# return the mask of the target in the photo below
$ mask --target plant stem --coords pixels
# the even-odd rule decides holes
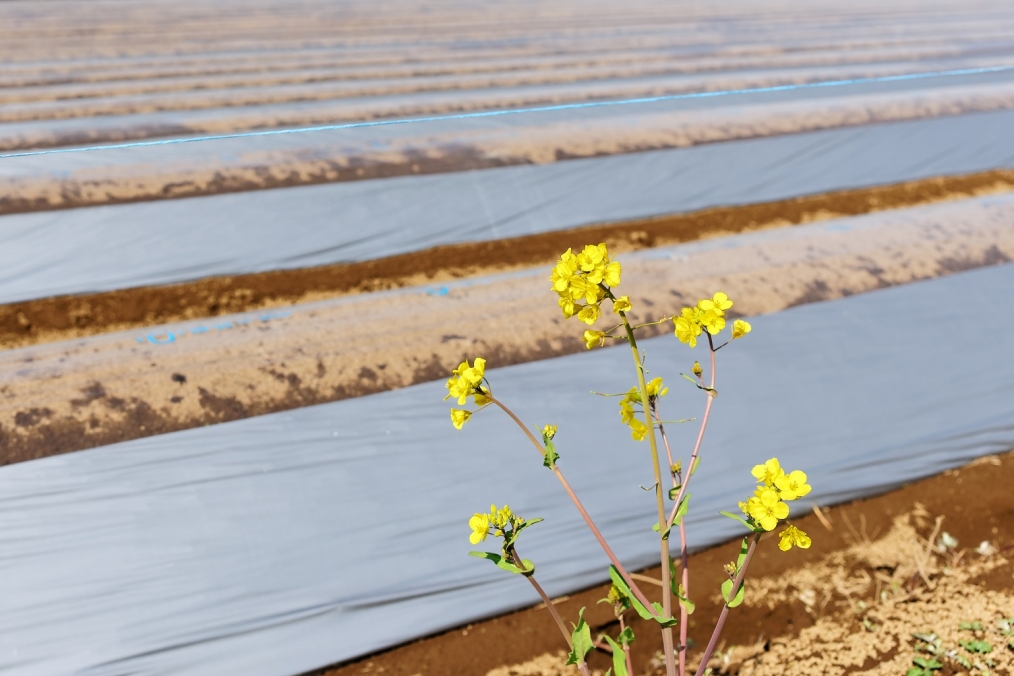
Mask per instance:
[[[677,510],[684,497],[696,463],[709,418],[714,398],[711,392],[706,392],[707,401],[698,436],[686,472],[686,477],[681,486],[667,523],[671,525]],[[711,367],[710,389],[714,389],[716,378],[716,362],[711,335],[707,333],[709,342]]]
[[[714,652],[729,612],[730,608],[727,601],[722,610],[695,676],[703,676],[708,663]],[[760,538],[761,534],[755,534],[749,545],[747,554],[742,565],[735,578],[729,596],[730,600],[735,599],[741,586],[747,570]]]
[[[684,676],[686,672],[687,642],[688,634],[688,611],[681,603],[680,630],[680,642],[678,650],[679,664],[679,672],[680,676]],[[689,582],[688,551],[685,527],[682,519],[679,526],[679,530],[681,541],[681,569],[683,593],[686,598],[690,597]]]
[[[552,616],[564,637],[569,648],[573,649],[572,637],[568,631],[563,620],[555,606],[542,587],[538,584],[533,575],[527,576],[527,578],[541,598]],[[514,551],[512,555],[514,565],[524,569],[524,565],[520,556]]]
[[[622,565],[610,547],[558,467],[554,466],[552,470],[574,504],[611,562],[615,566],[634,594],[648,610],[654,614],[656,612],[641,590],[636,585],[630,575]],[[516,415],[500,401],[487,393],[487,397],[509,415],[528,437],[540,454],[544,456],[545,452],[543,447],[532,433]]]
[[[689,614],[685,606],[681,602],[680,607],[680,639],[676,649],[678,660],[678,676],[684,676],[686,668],[686,649]],[[689,599],[689,582],[688,547],[684,522],[681,518],[679,526],[681,557],[681,581],[684,596]],[[661,417],[657,405],[652,407],[652,411],[659,423],[659,429],[671,467],[673,463],[670,445],[663,426],[660,420]],[[674,488],[677,484],[675,474],[671,473]],[[686,478],[689,478],[689,470]]]
[[[656,485],[656,496],[660,541],[660,549],[662,576],[662,600],[663,612],[666,617],[671,617],[670,561],[668,543],[667,523],[665,509],[660,461],[655,432],[655,423],[650,412],[649,396],[634,332],[629,323],[624,312],[620,312],[628,338],[635,365],[645,418],[649,428],[649,440]],[[676,665],[674,657],[672,627],[662,627],[663,649],[666,662],[666,671],[668,676],[676,676]]]
[[[627,670],[629,676],[634,676],[632,665],[632,660],[629,646],[625,641],[622,645],[624,653]],[[621,611],[619,614],[619,620],[621,633],[625,631],[625,625],[622,613]]]
[[[680,639],[676,650],[678,658],[678,676],[684,676],[686,668],[686,659],[689,612],[681,602],[680,607]],[[684,596],[689,599],[689,575],[688,546],[684,521],[681,520],[679,526],[681,557],[681,581]],[[671,467],[672,463],[671,449],[663,426],[660,420],[660,414],[656,405],[653,409],[653,413],[659,421],[659,428]],[[676,476],[672,475],[673,485],[676,486]],[[689,471],[687,476],[689,480]]]

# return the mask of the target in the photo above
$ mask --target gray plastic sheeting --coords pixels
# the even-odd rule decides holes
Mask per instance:
[[[518,429],[496,410],[484,411],[458,433],[450,426],[442,381],[407,389],[3,467],[0,479],[0,671],[12,674],[294,674],[537,601],[526,582],[467,555],[468,516],[505,500],[526,516],[548,518],[523,537],[520,551],[538,564],[541,582],[555,596],[604,579],[607,562],[557,483]],[[772,456],[808,472],[815,490],[798,509],[882,491],[982,455],[1014,448],[1014,365],[1005,337],[1014,332],[1014,265],[1005,265],[755,318],[753,334],[720,353],[719,395],[694,484],[688,534],[698,548],[734,536],[738,525],[717,515],[751,492],[751,465]],[[655,555],[653,498],[638,487],[652,483],[647,444],[633,442],[617,417],[616,400],[591,396],[588,390],[623,391],[634,382],[627,350],[611,349],[489,371],[495,392],[531,424],[557,423],[562,468],[622,558],[633,567],[649,565]],[[671,388],[662,413],[667,418],[697,416],[703,407],[702,394],[678,376],[702,350],[691,351],[669,335],[644,342],[651,373],[665,376]],[[690,424],[673,428],[675,450],[686,457],[696,427]]]
[[[13,215],[0,217],[0,304],[43,297],[179,282],[196,278],[374,259],[447,244],[514,237],[586,225],[726,205],[768,201],[821,192],[1014,166],[1014,110],[822,131],[541,165],[229,194],[197,198]]]

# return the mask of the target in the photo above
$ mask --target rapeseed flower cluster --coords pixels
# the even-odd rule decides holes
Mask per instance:
[[[504,530],[513,530],[525,520],[514,514],[507,504],[498,509],[495,504],[491,504],[490,513],[475,513],[469,520],[469,526],[472,531],[469,538],[472,545],[482,542],[492,533],[496,537],[504,536]]]
[[[635,416],[634,404],[642,404],[642,410],[644,409],[641,394],[636,386],[630,389],[619,402],[621,421],[631,429],[631,437],[638,442],[644,440],[648,432],[648,426]],[[668,387],[664,386],[662,377],[657,377],[646,383],[649,399],[649,403],[653,403],[657,398],[664,396],[668,393]]]
[[[698,337],[705,331],[712,335],[718,335],[726,326],[725,312],[733,306],[733,301],[723,292],[716,292],[712,298],[701,299],[695,307],[683,307],[680,314],[673,317],[675,334],[678,339],[692,348],[696,346]],[[736,339],[744,336],[753,329],[747,321],[737,319],[733,322],[732,339]]]
[[[777,458],[771,458],[763,464],[756,465],[752,470],[752,474],[759,484],[753,496],[746,502],[739,505],[744,514],[765,531],[773,531],[779,522],[787,518],[790,510],[786,502],[805,496],[811,491],[805,472],[797,470],[787,473],[782,469]],[[789,524],[780,534],[779,548],[786,552],[793,546],[805,549],[810,547],[811,541],[805,532]]]
[[[489,391],[483,384],[486,360],[480,357],[476,357],[471,367],[466,359],[453,372],[452,377],[445,383],[449,393],[444,399],[455,398],[459,406],[465,404],[470,396],[474,398],[474,403],[478,406],[484,406],[490,403]],[[472,415],[470,411],[452,408],[450,414],[452,423],[459,431]]]
[[[601,302],[609,295],[608,290],[619,285],[621,277],[621,264],[610,259],[608,250],[604,242],[597,245],[586,245],[581,252],[576,254],[570,248],[563,254],[552,270],[551,279],[553,289],[559,296],[558,302],[566,319],[576,315],[583,322],[591,326],[601,315]],[[613,312],[629,311],[632,306],[628,298],[624,296],[613,300]],[[590,342],[586,334],[585,341]]]

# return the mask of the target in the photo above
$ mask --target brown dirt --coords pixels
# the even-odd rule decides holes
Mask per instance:
[[[547,265],[508,274],[390,292],[356,295],[286,308],[283,318],[261,313],[182,323],[143,332],[124,332],[0,352],[0,463],[15,462],[157,434],[376,392],[441,378],[464,357],[482,353],[496,367],[582,351],[581,326],[563,320],[546,286]],[[741,235],[681,247],[624,254],[623,291],[634,302],[634,318],[652,321],[689,301],[723,289],[736,300],[735,312],[749,316],[1014,260],[1014,193],[862,215],[836,222]]]
[[[764,541],[749,572],[746,603],[731,613],[720,646],[723,656],[712,663],[721,673],[760,676],[779,674],[902,674],[917,654],[911,631],[938,633],[949,648],[974,634],[959,631],[958,622],[978,620],[987,628],[982,637],[992,642],[999,673],[1008,673],[1014,654],[994,626],[997,619],[1014,615],[1014,493],[1008,489],[1014,479],[1014,453],[986,458],[876,497],[822,511],[831,528],[824,528],[813,513],[795,522],[814,537],[811,550],[781,553],[770,539]],[[563,641],[545,608],[536,607],[468,625],[345,664],[313,672],[314,676],[359,676],[365,674],[392,676],[551,676],[577,672],[563,669],[558,656]],[[721,607],[717,592],[722,566],[735,556],[737,541],[691,555],[692,582],[709,590],[691,594],[697,606],[689,626],[698,656]],[[573,620],[582,606],[594,631],[617,631],[610,607],[595,604],[609,589],[602,585],[556,600],[563,616]],[[660,674],[657,661],[651,662],[662,645],[657,630],[635,618],[635,674]],[[935,517],[944,517],[940,528],[958,539],[959,547],[944,554],[932,554],[923,566],[933,591],[921,580],[917,564],[935,527]],[[601,673],[610,665],[605,652],[592,653],[589,664]],[[985,558],[971,550],[986,540],[999,553]],[[950,665],[941,674],[966,673]],[[643,573],[658,578],[658,568]]]
[[[478,127],[438,133],[427,127],[382,130],[399,134],[377,140],[376,134],[322,138],[317,133],[281,148],[246,146],[242,151],[219,153],[206,146],[191,153],[163,153],[156,162],[150,152],[126,156],[101,154],[96,161],[66,172],[64,156],[40,157],[0,179],[0,215],[189,197],[256,190],[556,162],[584,158],[667,149],[836,128],[1014,108],[1014,83],[936,88],[913,97],[911,92],[882,92],[874,95],[830,97],[677,111],[631,113],[575,122],[528,120],[524,127]]]
[[[445,280],[551,263],[560,252],[577,241],[608,241],[627,251],[684,242],[706,237],[816,221],[1014,189],[1014,172],[1001,170],[954,177],[943,177],[857,190],[850,190],[753,205],[726,207],[620,223],[608,223],[520,238],[447,246],[366,262],[204,279],[176,285],[128,289],[112,292],[55,297],[0,306],[0,346],[15,347],[63,340],[138,327],[273,307],[323,298],[414,285],[427,280]],[[476,266],[461,261],[485,261]]]
[[[537,268],[509,278],[484,278],[434,295],[417,288],[409,293],[363,295],[292,308],[287,318],[243,324],[234,316],[218,329],[219,322],[168,327],[180,336],[171,345],[155,345],[134,334],[115,334],[0,353],[0,374],[7,375],[0,391],[0,433],[4,442],[3,462],[11,462],[384,390],[440,378],[467,353],[479,350],[499,366],[540,359],[584,349],[573,326],[560,320],[556,306],[546,298],[544,277]],[[753,315],[1014,259],[1014,239],[1007,227],[1010,197],[1003,197],[987,210],[976,200],[935,205],[916,213],[892,211],[855,218],[848,230],[813,228],[750,239],[736,238],[689,256],[626,259],[623,288],[635,302],[635,314],[651,320],[686,297],[710,293],[718,286],[734,296],[738,312]]]

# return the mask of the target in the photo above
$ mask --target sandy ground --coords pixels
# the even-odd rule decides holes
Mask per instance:
[[[182,323],[156,328],[0,352],[0,435],[4,464],[160,433],[375,392],[441,378],[464,357],[480,352],[497,366],[581,351],[581,326],[563,320],[547,287],[548,265],[490,276],[321,301],[269,312]],[[1004,193],[706,240],[671,248],[652,248],[624,255],[623,291],[633,299],[637,320],[651,320],[678,310],[681,305],[721,288],[735,298],[737,315],[755,315],[1014,259],[1014,193]]]
[[[46,298],[0,305],[0,347],[7,348],[65,340],[121,330],[279,307],[357,293],[412,286],[552,264],[563,250],[577,241],[609,241],[617,251],[629,251],[691,241],[702,238],[863,214],[1014,190],[1014,172],[1000,170],[961,176],[946,176],[897,184],[805,196],[769,202],[715,208],[616,223],[600,223],[571,230],[438,247],[375,260],[202,279],[171,285],[122,289],[116,291]]]
[[[1001,621],[1014,616],[1014,494],[1006,489],[1014,478],[1014,453],[979,459],[969,465],[873,498],[821,511],[825,525],[812,514],[796,522],[814,538],[811,550],[781,553],[772,539],[764,540],[748,574],[746,602],[731,613],[712,666],[719,673],[746,676],[862,674],[872,676],[904,674],[916,656],[929,657],[925,644],[911,634],[935,634],[941,639],[943,675],[986,672],[981,669],[965,670],[948,652],[999,675],[1012,673],[1014,658],[1010,632]],[[314,676],[347,676],[373,674],[391,676],[561,676],[577,672],[563,663],[560,637],[544,607],[536,607],[456,629],[338,667],[316,671]],[[723,565],[734,557],[739,541],[691,555],[691,597],[698,606],[690,622],[691,663],[695,665],[721,607],[717,590]],[[574,620],[583,606],[594,636],[601,632],[618,633],[611,609],[595,602],[606,595],[607,585],[554,600],[563,617]],[[658,652],[662,644],[655,629],[634,617],[634,674],[662,675]],[[976,655],[960,646],[960,641],[987,640],[993,651]],[[594,651],[588,662],[601,675],[610,663],[607,653]],[[942,532],[957,539],[957,547],[937,549]],[[961,629],[961,623],[980,622],[981,630]],[[643,572],[658,579],[658,569]]]
[[[214,142],[207,144],[120,150],[75,156],[59,155],[6,159],[0,169],[0,214],[214,194],[239,191],[526,164],[540,164],[569,159],[670,148],[848,126],[1014,108],[1014,71],[989,76],[988,82],[927,88],[923,91],[897,91],[894,83],[879,86],[883,91],[833,94],[842,90],[826,89],[819,96],[780,101],[760,100],[760,96],[725,98],[703,110],[644,105],[637,108],[568,112],[511,119],[482,120],[480,124],[413,125]],[[369,117],[370,111],[334,111],[333,119]],[[752,81],[729,86],[778,83]]]
[[[460,1],[329,4],[310,2],[196,2],[36,3],[17,0],[0,4],[0,151],[285,127],[692,92],[711,91],[1014,64],[1014,15],[1007,3],[989,0],[956,8],[946,3],[895,3],[888,12],[871,0],[849,4],[788,0],[742,3],[734,7],[595,2],[474,4]],[[1014,74],[1004,73],[680,103],[439,125],[380,129],[87,154],[5,159],[0,166],[0,214],[13,212],[557,160],[884,121],[1010,108],[1014,103]]]

